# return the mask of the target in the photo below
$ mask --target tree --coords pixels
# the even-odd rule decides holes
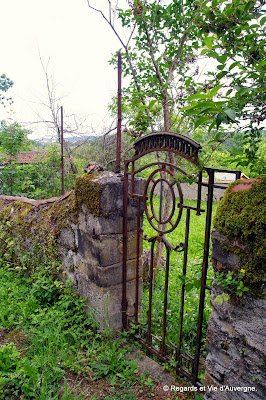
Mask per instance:
[[[45,88],[45,93],[37,96],[38,111],[34,110],[38,119],[34,124],[41,124],[46,126],[48,132],[51,132],[51,137],[61,144],[61,108],[63,104],[65,96],[59,94],[58,85],[55,80],[53,75],[51,73],[49,59],[46,65],[40,55],[40,61],[43,73]],[[64,136],[69,135],[73,136],[75,138],[80,138],[84,135],[88,134],[89,127],[87,125],[87,116],[84,117],[74,114],[65,113],[64,109],[63,121],[64,129]],[[64,152],[70,164],[71,171],[73,174],[77,174],[78,170],[73,158],[73,153],[76,147],[70,147],[68,141],[64,139]],[[82,143],[86,143],[88,139],[85,138]],[[79,148],[82,144],[80,142],[78,146]]]
[[[194,43],[197,27],[194,20],[198,18],[198,13],[191,1],[183,2],[175,0],[170,2],[152,1],[128,1],[129,7],[125,9],[113,7],[110,0],[108,16],[101,10],[93,6],[91,1],[88,2],[89,7],[101,14],[108,23],[122,45],[124,62],[123,69],[125,75],[131,77],[131,81],[124,94],[124,99],[130,103],[131,108],[135,108],[136,116],[134,127],[138,134],[142,134],[149,127],[154,130],[156,120],[163,119],[163,130],[169,131],[175,127],[175,129],[185,128],[178,116],[178,112],[183,104],[184,95],[189,89],[192,80],[192,76],[196,77],[198,73],[198,68],[195,64],[199,46]],[[121,32],[115,25],[118,20],[123,29],[129,34],[125,41]],[[111,61],[116,64],[116,57]]]
[[[0,159],[2,162],[6,162],[6,166],[1,172],[1,178],[8,180],[9,195],[13,195],[13,191],[14,181],[17,177],[19,173],[14,163],[17,158],[17,154],[21,151],[25,149],[27,142],[27,131],[20,126],[17,122],[1,121],[0,130]]]
[[[200,10],[194,6],[194,2],[177,0],[171,1],[144,1],[136,0],[127,2],[127,8],[120,8],[117,1],[113,7],[111,1],[106,2],[108,9],[107,13],[95,6],[88,0],[89,7],[100,14],[109,25],[117,37],[122,47],[124,63],[123,67],[124,75],[131,78],[129,85],[124,91],[123,98],[131,113],[135,118],[130,124],[132,128],[131,132],[135,137],[156,129],[167,131],[173,130],[188,134],[191,128],[190,119],[180,116],[180,110],[184,105],[184,100],[189,92],[194,89],[199,76],[199,67],[196,63],[199,52],[200,45],[197,37],[199,21],[201,17]],[[163,221],[168,216],[171,203],[171,194],[169,190],[163,195],[167,197],[164,203]],[[164,244],[160,243],[157,247],[155,265],[159,264]],[[174,155],[167,152],[165,161],[176,162]],[[123,40],[123,32],[127,32],[127,38]],[[116,55],[111,62],[116,65]],[[161,156],[158,152],[157,156],[158,162]],[[120,28],[116,26],[118,21],[120,24]],[[159,226],[162,230],[164,225]]]
[[[235,160],[237,165],[248,166],[256,174],[263,172],[263,163],[259,153],[259,148],[265,127],[266,109],[266,46],[266,13],[265,1],[234,0],[230,1],[213,0],[210,7],[208,1],[202,2],[201,7],[205,7],[205,16],[200,27],[204,38],[205,48],[201,51],[216,62],[217,66],[216,71],[209,73],[208,83],[204,82],[200,91],[188,97],[189,105],[183,109],[186,115],[194,116],[195,126],[209,123],[209,132],[214,131],[214,140],[222,141],[236,133],[242,132],[246,144],[245,148],[239,151]],[[218,89],[220,93],[220,100],[214,99]],[[227,123],[232,125],[226,130]]]
[[[220,142],[240,131],[244,132],[248,143],[244,154],[245,162],[256,166],[256,156],[263,128],[262,123],[265,118],[265,70],[266,66],[265,51],[265,0],[214,0],[210,1],[186,0],[135,0],[124,2],[106,1],[106,9],[98,9],[96,1],[88,0],[89,7],[100,14],[109,25],[119,40],[124,52],[124,74],[132,77],[129,87],[125,90],[124,98],[135,111],[135,118],[131,123],[132,133],[138,136],[151,129],[173,130],[188,134],[194,129],[201,125],[208,129],[210,139],[219,146]],[[200,59],[209,59],[211,64],[216,66],[203,77]],[[245,124],[237,123],[241,119]]]
[[[3,74],[0,76],[0,104],[4,105],[5,102],[11,102],[11,98],[6,98],[1,92],[7,92],[7,90],[13,86],[13,82],[4,74]]]
[[[253,15],[261,9],[254,1],[244,0],[215,0],[211,1],[171,0],[135,0],[124,2],[107,0],[105,10],[98,7],[96,1],[88,0],[88,7],[100,15],[108,24],[118,39],[122,48],[124,76],[130,77],[130,83],[124,91],[123,97],[135,117],[131,124],[133,136],[137,136],[156,130],[175,131],[187,134],[201,125],[209,125],[209,134],[213,149],[219,146],[225,132],[221,125],[235,121],[236,112],[228,99],[219,100],[227,86],[237,82],[237,78],[244,80],[253,76],[232,73],[230,77],[225,74],[219,65],[227,60],[231,42],[231,30],[235,27],[246,29],[249,36],[251,28],[254,42],[256,27],[250,27]],[[216,59],[218,71],[202,76],[201,58]],[[247,45],[239,54],[236,46],[231,56],[236,58],[235,62],[241,63],[241,57],[247,50]],[[169,215],[170,202],[168,193],[165,203],[164,217]],[[174,164],[176,159],[173,154],[166,154],[166,160]],[[116,65],[116,56],[110,61]],[[217,40],[217,51],[212,51],[214,47]],[[234,40],[240,36],[236,30]],[[155,258],[160,261],[160,251]],[[262,48],[262,39],[258,48]],[[264,68],[260,63],[258,68]],[[156,155],[160,161],[160,154]]]

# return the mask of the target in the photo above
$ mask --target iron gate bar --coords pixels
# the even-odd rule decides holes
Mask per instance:
[[[202,272],[200,294],[199,308],[198,319],[197,333],[196,344],[196,348],[194,362],[192,368],[192,383],[196,384],[198,379],[198,375],[199,363],[201,344],[202,334],[203,314],[204,310],[205,290],[207,275],[208,262],[210,242],[211,219],[212,213],[213,194],[214,174],[213,170],[208,168],[207,171],[209,175],[208,189],[207,208],[205,230],[204,252],[203,259]]]
[[[123,189],[123,257],[122,280],[122,325],[124,330],[127,329],[127,294],[126,290],[127,276],[127,239],[128,241],[127,226],[128,214],[127,210],[128,202],[128,168],[129,162],[125,162],[125,167]]]
[[[149,301],[148,320],[148,331],[147,342],[150,347],[152,343],[151,334],[151,319],[152,301],[153,281],[153,275],[154,255],[154,248],[157,237],[156,236],[148,240],[149,241],[152,243],[151,246],[151,253],[150,272],[150,277],[149,296]]]
[[[163,165],[171,167],[173,167],[177,170],[185,175],[188,175],[188,173],[180,168],[180,167],[174,165],[168,162],[156,161],[158,162],[149,163],[149,164],[142,167],[141,167],[133,172],[129,172],[130,175],[136,175],[136,174],[141,172],[148,167],[155,166]]]
[[[180,357],[183,338],[182,330],[183,326],[184,301],[185,297],[185,284],[184,282],[182,283],[181,292],[180,308],[179,331],[179,338],[176,355],[176,372],[181,367],[180,362]],[[183,272],[183,276],[186,276],[187,263],[188,249],[189,231],[190,213],[190,209],[187,209],[186,222],[186,230],[184,248],[183,269],[182,274]]]
[[[136,261],[136,283],[135,302],[135,320],[136,326],[138,323],[138,318],[139,298],[139,269],[140,249],[140,237],[141,233],[140,228],[140,199],[141,201],[140,197],[137,197],[137,237],[136,239],[137,243],[136,244],[137,248]]]
[[[166,248],[166,260],[165,279],[165,283],[164,300],[163,319],[162,333],[161,348],[162,355],[165,356],[165,346],[166,326],[166,320],[167,306],[168,286],[169,275],[170,257],[170,248],[165,246]]]
[[[135,174],[135,164],[134,160],[131,164],[131,194],[135,193],[134,192],[134,184],[135,182],[133,178]]]
[[[198,210],[196,214],[197,215],[199,216],[200,214],[201,201],[202,189],[202,171],[200,171],[198,177],[198,183],[197,181],[198,186],[197,203],[197,208]]]

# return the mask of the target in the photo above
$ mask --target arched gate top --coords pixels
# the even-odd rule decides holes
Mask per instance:
[[[153,133],[146,135],[135,141],[134,146],[135,150],[135,154],[133,158],[136,159],[148,153],[155,151],[161,151],[172,152],[177,154],[196,164],[199,164],[198,153],[201,148],[200,144],[192,139],[184,135],[176,133],[168,132],[153,132]]]

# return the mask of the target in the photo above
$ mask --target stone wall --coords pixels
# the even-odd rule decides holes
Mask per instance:
[[[215,274],[223,274],[224,279],[231,274],[238,284],[231,283],[227,286],[216,278],[213,284],[211,301],[213,308],[209,321],[207,333],[207,348],[209,352],[206,361],[206,370],[204,382],[207,392],[204,399],[226,400],[233,399],[264,399],[266,391],[266,335],[265,331],[266,321],[265,281],[266,253],[265,243],[266,209],[266,177],[262,177],[256,180],[237,182],[228,189],[226,195],[219,205],[214,221],[215,228],[212,234],[213,249],[212,254],[212,261]],[[238,295],[237,290],[240,280],[248,290]],[[221,301],[225,293],[225,300]]]
[[[32,200],[25,198],[18,198],[7,196],[0,196],[0,216],[2,223],[6,224],[7,220],[12,226],[12,232],[17,242],[17,253],[24,251],[32,251],[32,247],[39,235],[46,240],[44,246],[48,247],[47,239],[51,234],[56,242],[56,250],[62,262],[62,267],[59,272],[62,279],[70,278],[74,289],[82,296],[86,298],[90,310],[94,311],[96,318],[102,326],[107,326],[113,329],[120,329],[122,325],[121,312],[122,286],[123,192],[123,176],[109,172],[101,172],[93,174],[87,173],[77,177],[75,189],[62,197],[45,200]],[[129,312],[132,312],[135,299],[135,266],[136,256],[135,252],[136,232],[136,205],[132,199],[128,207],[128,261],[127,288]],[[138,180],[136,190],[142,190],[144,181]]]

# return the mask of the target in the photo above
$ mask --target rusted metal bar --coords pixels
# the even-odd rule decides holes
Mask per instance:
[[[140,228],[141,230],[140,223],[140,216],[141,218],[140,211],[140,198],[137,198],[137,239],[136,237],[137,244],[136,242],[137,251],[136,258],[137,256],[136,263],[136,284],[135,303],[135,323],[137,326],[138,322],[138,318],[139,300],[139,269],[140,249],[140,241],[141,235]]]
[[[151,328],[152,312],[152,304],[153,284],[153,279],[154,253],[154,249],[155,243],[157,238],[155,237],[152,238],[151,250],[151,254],[150,271],[150,278],[149,295],[149,299],[148,318],[148,327],[147,342],[148,346],[151,346],[152,344]]]
[[[134,173],[135,169],[135,164],[134,160],[131,164],[131,188],[130,195],[131,197],[134,193],[135,177]]]
[[[179,331],[178,348],[176,354],[176,362],[177,360],[176,370],[178,373],[178,371],[181,367],[181,358],[180,358],[182,346],[183,336],[183,321],[184,311],[185,289],[185,282],[182,283],[181,292],[180,304],[179,321]],[[183,276],[186,276],[187,266],[188,245],[189,235],[190,213],[190,209],[187,209],[186,222],[185,242],[183,247],[184,249],[183,267],[183,271],[182,272]]]
[[[123,192],[123,258],[122,281],[122,325],[124,330],[128,329],[127,328],[127,293],[126,289],[127,273],[127,241],[128,237],[127,226],[127,218],[128,196],[128,163],[125,163],[124,181]]]
[[[121,86],[122,76],[122,62],[121,53],[119,50],[118,57],[118,107],[118,111],[117,132],[117,139],[116,160],[116,172],[119,173],[121,169],[121,130],[122,110],[121,104],[122,92]]]
[[[167,323],[166,319],[167,313],[167,305],[168,289],[169,277],[170,257],[170,250],[167,246],[166,249],[166,258],[165,277],[165,283],[164,300],[163,319],[162,332],[161,351],[163,357],[165,354],[165,347],[166,331]]]
[[[202,171],[199,172],[198,181],[198,187],[197,204],[197,211],[196,215],[200,215],[201,211],[200,206],[201,208],[201,203],[202,187]]]
[[[204,310],[205,292],[206,281],[207,277],[208,263],[209,252],[210,242],[211,222],[212,214],[213,194],[214,176],[214,170],[210,168],[206,168],[209,176],[208,188],[207,209],[205,229],[205,234],[204,249],[203,260],[201,281],[200,298],[199,304],[198,323],[197,328],[196,347],[192,373],[193,375],[193,382],[195,385],[198,379],[198,374],[200,354],[202,333],[203,315]]]
[[[64,194],[64,138],[63,121],[63,106],[61,106],[61,190],[63,196]]]

